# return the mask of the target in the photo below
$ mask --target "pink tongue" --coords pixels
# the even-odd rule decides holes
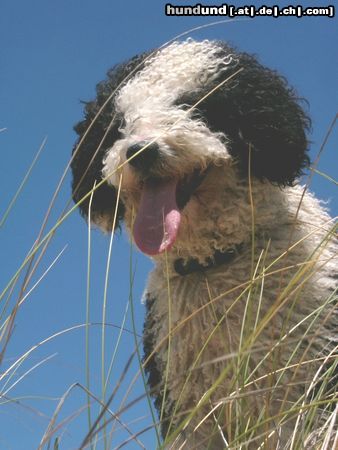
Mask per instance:
[[[149,255],[155,255],[169,249],[173,244],[176,238],[180,222],[181,216],[176,203],[176,191],[177,181],[173,180],[169,181],[147,180],[145,183],[142,191],[140,204],[135,221],[133,233],[135,242],[141,251]]]

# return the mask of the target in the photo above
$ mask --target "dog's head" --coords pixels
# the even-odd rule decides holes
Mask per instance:
[[[121,182],[121,192],[115,224],[124,218],[139,248],[147,254],[155,255],[169,249],[174,245],[180,229],[182,219],[207,183],[216,186],[221,179],[235,178],[246,184],[249,172],[254,179],[283,186],[291,185],[308,164],[306,132],[309,122],[300,105],[295,93],[277,73],[264,67],[253,57],[244,53],[239,53],[224,43],[213,41],[197,42],[189,40],[181,43],[176,42],[154,53],[142,55],[112,69],[108,74],[108,79],[97,86],[97,99],[85,105],[85,119],[74,128],[80,137],[73,156],[73,199],[78,203],[97,184],[106,179],[94,192],[92,199],[92,220],[105,230],[111,230],[115,211],[118,187]],[[89,195],[79,206],[83,216],[88,216]],[[231,189],[231,185],[219,183],[219,189]],[[200,204],[209,202],[208,197],[200,199]]]

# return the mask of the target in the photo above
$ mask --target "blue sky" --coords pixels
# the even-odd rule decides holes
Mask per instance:
[[[0,218],[14,194],[43,139],[47,136],[46,146],[24,190],[4,226],[0,229],[1,251],[0,284],[4,287],[20,265],[36,238],[51,198],[69,158],[75,137],[72,127],[82,117],[81,101],[94,97],[96,83],[103,79],[108,68],[142,51],[154,48],[188,29],[216,21],[209,17],[165,17],[164,3],[157,0],[140,1],[38,0],[33,2],[2,0],[0,18],[1,59],[0,80],[0,129],[7,128],[0,135],[1,158],[0,171]],[[312,158],[317,154],[336,112],[337,98],[337,66],[336,61],[337,19],[308,18],[255,18],[212,26],[191,34],[195,39],[214,38],[228,40],[242,50],[258,54],[263,63],[280,71],[308,102],[309,113],[313,122],[311,154]],[[85,383],[84,354],[84,329],[78,329],[51,340],[32,352],[5,386],[6,379],[0,382],[0,392],[21,403],[0,403],[0,449],[36,449],[59,399],[74,382]],[[60,259],[20,309],[2,371],[33,346],[54,333],[85,322],[87,246],[87,226],[75,211],[58,229],[30,284],[34,283],[62,249],[67,246]],[[108,293],[107,322],[120,326],[130,291],[130,247],[127,237],[123,234],[114,239]],[[94,230],[92,236],[91,289],[91,322],[101,322],[104,280],[109,238]],[[133,290],[137,331],[141,334],[144,312],[139,300],[152,263],[137,251],[133,251],[132,263],[135,274]],[[91,378],[93,392],[101,396],[100,353],[101,327],[93,325],[91,329]],[[62,449],[77,448],[84,436],[86,417],[82,414],[62,427]],[[318,166],[319,170],[333,177],[337,175],[337,128],[330,137]],[[108,388],[113,388],[134,348],[133,336],[124,333]],[[311,187],[321,199],[330,199],[331,214],[338,214],[338,203],[334,184],[315,174]],[[147,415],[131,427],[133,431],[141,429],[151,422],[146,402],[139,402],[122,417],[127,422]],[[51,229],[70,197],[70,178],[68,174],[46,228]],[[85,404],[85,394],[76,388],[67,399],[60,415],[61,421]],[[119,332],[111,327],[107,331],[107,367]],[[147,449],[155,448],[154,434],[150,431],[139,437]],[[49,356],[54,356],[39,366],[6,392],[27,371]],[[126,434],[117,433],[112,449],[126,438]],[[139,382],[130,396],[130,401],[143,391]],[[127,375],[126,387],[137,371],[136,363]],[[117,411],[123,388],[112,405]],[[141,448],[132,442],[124,448]],[[132,328],[129,316],[125,327]],[[278,1],[279,6],[290,3]],[[255,0],[254,5],[264,4]]]

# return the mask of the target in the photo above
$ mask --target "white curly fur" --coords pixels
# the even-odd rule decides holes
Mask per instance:
[[[299,399],[320,364],[313,362],[285,371],[276,389],[270,393],[269,386],[276,382],[277,376],[267,376],[272,370],[318,358],[330,352],[329,342],[335,339],[332,301],[325,303],[336,284],[332,275],[335,269],[336,243],[328,237],[333,223],[322,204],[312,195],[298,186],[282,189],[267,182],[252,179],[251,186],[239,178],[236,165],[227,149],[227,137],[209,130],[207,125],[173,103],[183,92],[195,91],[222,70],[226,73],[229,62],[234,56],[220,59],[217,44],[210,42],[196,42],[189,40],[183,43],[174,43],[150,58],[143,69],[120,90],[116,100],[116,111],[125,118],[120,130],[124,135],[109,151],[104,162],[103,176],[109,176],[109,182],[116,188],[123,173],[121,197],[126,209],[125,222],[128,229],[132,229],[133,215],[140,202],[140,179],[126,161],[126,152],[129,146],[140,141],[157,141],[164,163],[157,168],[156,177],[181,177],[197,168],[210,168],[203,182],[184,209],[177,239],[169,252],[154,257],[155,267],[148,280],[146,295],[155,299],[151,309],[156,364],[166,381],[167,394],[165,406],[169,417],[176,402],[180,402],[179,412],[195,408],[222,373],[224,378],[207,402],[186,426],[179,443],[171,448],[205,448],[220,449],[225,445],[221,436],[207,448],[208,437],[215,428],[215,419],[212,414],[193,432],[199,421],[224,398],[229,409],[229,399],[237,393],[232,373],[225,373],[229,358],[234,358],[246,338],[257,330],[257,336],[246,348],[251,351],[248,364],[253,375],[247,383],[263,378],[250,386],[247,391],[259,391],[255,394],[247,393],[247,410],[251,419],[250,427],[265,407],[271,416],[277,414],[284,398],[291,405]],[[215,249],[225,250],[237,244],[243,244],[243,251],[229,264],[221,265],[205,272],[179,276],[172,265],[177,258],[196,258],[203,264],[207,258],[213,256]],[[293,431],[294,421],[288,420],[282,430],[275,430],[281,439],[275,448],[284,448]],[[273,316],[260,327],[270,311]],[[249,290],[250,281],[255,275],[257,279]],[[173,428],[180,422],[179,418],[174,418]],[[181,391],[189,373],[189,383]],[[170,355],[167,347],[170,330]],[[316,313],[322,318],[313,322]],[[256,440],[252,448],[259,448]],[[253,228],[255,237],[252,243]],[[269,429],[274,430],[273,422]]]
[[[202,121],[192,120],[183,108],[171,104],[183,93],[195,90],[205,85],[220,72],[226,70],[233,57],[229,54],[226,59],[217,58],[218,47],[208,41],[196,42],[189,40],[183,43],[175,43],[163,50],[154,57],[149,59],[145,68],[127,83],[120,91],[116,101],[116,112],[124,117],[124,124],[120,129],[125,138],[118,141],[107,154],[103,171],[104,178],[111,175],[110,182],[114,185],[118,185],[119,174],[116,169],[126,160],[125,154],[128,147],[137,142],[144,140],[151,141],[155,140],[161,147],[161,152],[168,157],[166,166],[160,175],[170,176],[185,175],[191,168],[191,160],[196,166],[205,167],[208,161],[214,161],[228,158],[226,149],[220,139],[220,134],[211,133]],[[124,184],[128,185],[129,177],[128,166],[124,167]]]

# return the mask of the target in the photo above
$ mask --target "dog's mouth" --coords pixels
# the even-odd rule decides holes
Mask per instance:
[[[202,182],[206,175],[206,171],[201,171],[196,169],[193,173],[181,179],[168,179],[148,178],[143,182],[141,190],[141,198],[134,224],[133,233],[135,242],[141,251],[149,255],[156,255],[170,249],[176,240],[181,220],[181,212]]]

